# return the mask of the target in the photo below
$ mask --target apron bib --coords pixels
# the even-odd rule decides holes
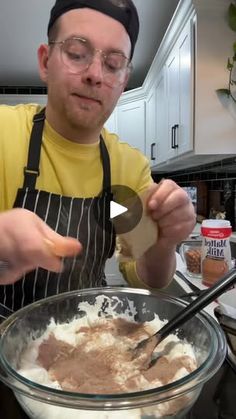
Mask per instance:
[[[103,139],[100,135],[100,152],[103,169],[103,192],[101,196],[88,198],[78,198],[59,195],[35,189],[36,181],[39,174],[39,167],[42,138],[45,116],[44,108],[40,113],[34,116],[29,148],[27,166],[24,170],[24,187],[18,190],[14,206],[27,209],[35,213],[54,230],[64,236],[71,236],[77,238],[83,245],[83,252],[76,257],[64,260],[64,271],[59,274],[40,268],[28,273],[16,283],[0,287],[0,305],[14,311],[37,300],[56,294],[72,290],[102,286],[106,285],[104,270],[106,260],[114,254],[115,244],[115,234],[112,222],[110,220],[110,201],[112,200],[111,185],[110,162],[109,155]]]

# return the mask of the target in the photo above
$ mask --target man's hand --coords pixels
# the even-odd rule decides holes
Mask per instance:
[[[150,190],[150,194],[147,205],[148,209],[153,220],[158,223],[159,239],[163,239],[167,240],[169,244],[175,246],[183,240],[187,238],[192,231],[196,222],[196,215],[192,204],[186,192],[174,182],[171,180],[163,180],[158,184],[154,184]]]
[[[7,284],[14,282],[27,272],[39,267],[56,272],[62,271],[63,267],[60,257],[71,257],[81,252],[82,248],[81,244],[76,239],[68,237],[63,237],[54,231],[36,215],[32,212],[25,209],[13,209],[0,214],[0,261],[7,262],[8,269],[4,270],[0,270],[0,285]]]
[[[150,189],[150,194],[147,203],[147,209],[153,220],[157,223],[158,233],[158,238],[157,243],[150,248],[137,262],[137,272],[141,279],[149,286],[159,288],[166,286],[172,279],[175,271],[176,265],[175,255],[176,245],[186,238],[192,231],[196,222],[196,217],[194,208],[186,192],[174,182],[171,180],[163,180],[158,184],[154,184]]]

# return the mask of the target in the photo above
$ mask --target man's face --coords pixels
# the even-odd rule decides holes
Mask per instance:
[[[92,127],[96,130],[101,129],[104,123],[112,112],[127,82],[129,70],[125,68],[124,79],[121,85],[115,86],[109,86],[105,83],[103,69],[102,59],[100,53],[96,53],[92,62],[88,68],[79,74],[73,74],[67,66],[62,62],[61,53],[61,44],[56,44],[45,48],[41,56],[39,51],[40,73],[41,77],[48,87],[48,105],[56,118],[64,118],[67,124],[76,129],[82,128],[86,130]],[[110,51],[122,52],[127,57],[129,57],[131,46],[129,37],[125,29],[122,24],[110,17],[94,10],[86,8],[70,10],[59,18],[57,38],[55,41],[62,41],[69,38],[78,37],[86,39],[95,48],[101,50],[106,54]]]

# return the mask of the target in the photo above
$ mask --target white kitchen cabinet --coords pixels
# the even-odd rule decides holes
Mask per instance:
[[[105,124],[105,128],[110,132],[113,133],[117,133],[117,109],[116,107],[108,119]]]
[[[170,172],[213,162],[236,155],[236,107],[232,100],[218,97],[217,89],[227,86],[229,74],[226,66],[228,57],[232,56],[232,47],[235,40],[235,34],[229,27],[225,18],[231,0],[180,0],[177,8],[151,66],[143,85],[138,92],[130,91],[124,93],[118,106],[117,121],[117,128],[121,138],[144,151],[149,159],[153,172]],[[147,137],[144,142],[144,130]],[[146,113],[144,108],[143,100],[146,105]]]
[[[164,71],[161,71],[156,80],[154,84],[151,88],[147,96],[146,103],[146,155],[149,159],[151,167],[159,163],[164,161],[166,159],[167,141],[167,108],[166,104],[165,81],[165,75]]]
[[[136,99],[126,103],[122,103],[117,106],[117,132],[121,140],[127,142],[132,146],[139,149],[141,152],[145,153],[145,103],[143,99]]]
[[[150,91],[147,97],[146,102],[146,142],[145,153],[150,163],[150,167],[154,166],[157,162],[157,149],[156,126],[156,91],[155,86],[153,86]]]
[[[167,108],[166,85],[166,80],[164,68],[160,73],[156,85],[156,107],[155,111],[156,121],[156,137],[157,149],[156,162],[157,164],[161,163],[166,160],[167,156],[168,144],[168,129],[167,125],[168,117]]]
[[[144,85],[149,83],[148,78],[153,76],[164,67],[166,71],[167,125],[168,129],[166,158],[152,167],[153,172],[169,172],[213,162],[219,160],[236,155],[236,107],[232,100],[225,98],[220,98],[217,94],[217,89],[227,86],[229,74],[226,66],[227,60],[232,54],[232,46],[236,36],[230,29],[225,18],[231,0],[180,0],[179,5],[157,53]]]
[[[167,118],[167,125],[168,129],[167,138],[167,146],[166,159],[172,158],[189,151],[193,150],[193,128],[192,124],[193,106],[192,107],[193,99],[193,41],[192,37],[193,29],[193,20],[191,19],[186,24],[170,53],[165,65],[166,75]]]

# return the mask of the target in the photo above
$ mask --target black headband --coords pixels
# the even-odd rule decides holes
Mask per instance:
[[[93,9],[103,13],[113,18],[121,23],[125,28],[130,38],[131,44],[131,58],[132,58],[139,31],[139,20],[136,8],[131,0],[126,0],[123,6],[122,1],[120,7],[109,0],[56,0],[55,4],[51,11],[50,18],[48,26],[48,35],[51,28],[57,19],[62,15],[72,9],[84,8],[84,7]]]

